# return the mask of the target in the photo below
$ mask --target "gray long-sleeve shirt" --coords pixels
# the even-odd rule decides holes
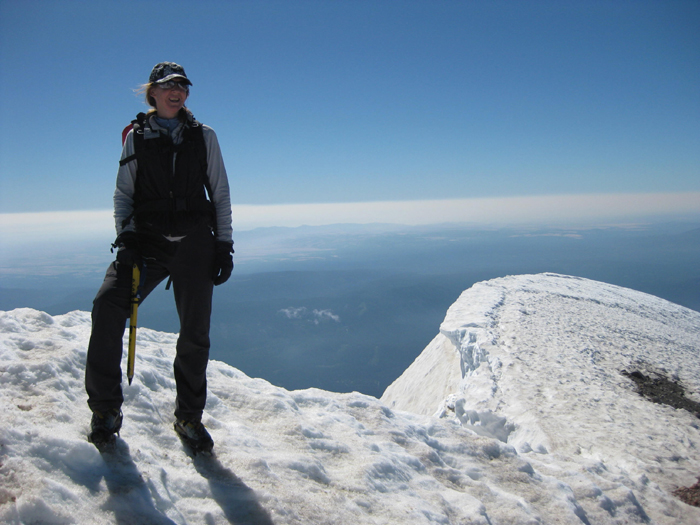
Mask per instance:
[[[217,241],[232,242],[232,222],[229,183],[217,136],[212,128],[202,124],[203,133],[207,152],[207,174],[212,192],[212,199],[216,211]],[[134,229],[133,221],[123,228],[121,223],[133,213],[135,184],[138,168],[137,161],[133,160],[120,167],[118,171],[114,199],[114,214],[117,236],[123,231],[129,231]],[[133,134],[133,130],[127,135],[123,148],[121,159],[132,156],[135,152]],[[180,123],[173,131],[171,135],[175,144],[179,144],[182,140],[182,133],[185,123]],[[167,132],[166,128],[159,127],[152,115],[148,124],[152,129]]]

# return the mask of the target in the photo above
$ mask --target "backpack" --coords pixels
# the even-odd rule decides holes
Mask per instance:
[[[208,167],[206,143],[205,143],[202,125],[196,119],[192,118],[189,128],[195,147],[196,155],[201,169],[201,173],[205,174],[203,182],[208,198],[207,204],[210,208],[211,213],[212,227],[216,235],[216,214],[213,204],[213,194],[208,177],[206,176]],[[143,147],[144,135],[144,129],[147,115],[141,111],[132,122],[123,129],[122,134],[122,145],[124,145],[129,132],[133,130],[134,138],[134,154],[133,154],[119,161],[121,167],[138,158]],[[125,227],[132,219],[138,210],[135,209],[128,217],[124,219],[122,226]]]

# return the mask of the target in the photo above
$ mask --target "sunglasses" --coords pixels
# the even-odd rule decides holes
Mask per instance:
[[[176,88],[189,93],[189,86],[183,82],[180,82],[172,80],[165,82],[155,84],[161,88],[165,90],[175,89]]]

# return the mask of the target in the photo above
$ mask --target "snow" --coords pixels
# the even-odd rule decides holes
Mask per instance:
[[[700,474],[699,419],[689,412],[650,402],[636,394],[632,381],[620,372],[637,370],[648,374],[661,373],[680,382],[695,401],[700,401],[700,314],[647,294],[584,279],[551,274],[508,277],[480,283],[465,291],[448,312],[437,337],[381,398],[391,408],[459,420],[465,428],[510,444],[540,475],[554,476],[568,486],[591,523],[613,523],[621,515],[633,523],[644,522],[645,516],[657,523],[700,523],[700,510],[680,507],[670,493],[677,487],[691,485]]]
[[[240,524],[562,524],[700,523],[700,508],[688,506],[671,493],[678,487],[692,485],[700,472],[700,420],[689,412],[650,402],[636,393],[634,383],[620,371],[661,372],[683,384],[692,400],[700,401],[700,314],[645,294],[589,280],[550,274],[508,277],[480,283],[465,291],[449,310],[436,338],[380,399],[354,393],[342,394],[316,390],[287,391],[213,360],[208,368],[209,396],[204,421],[216,443],[214,456],[190,456],[172,431],[174,335],[142,328],[138,330],[136,372],[132,386],[125,384],[124,422],[116,453],[101,455],[86,439],[90,417],[83,385],[85,353],[90,331],[90,314],[78,311],[56,316],[24,308],[0,314],[0,522],[11,524],[113,523]]]

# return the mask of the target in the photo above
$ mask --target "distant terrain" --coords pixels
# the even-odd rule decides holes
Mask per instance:
[[[341,225],[318,227],[260,229],[236,233],[236,268],[230,282],[215,290],[211,357],[235,366],[250,376],[263,378],[287,389],[315,387],[338,392],[357,391],[377,397],[401,374],[435,336],[447,309],[463,291],[478,281],[509,275],[548,272],[584,277],[649,293],[700,312],[700,223],[677,223],[660,225],[632,225],[581,229],[509,228],[492,229],[451,225],[411,227],[384,225]],[[58,246],[27,246],[15,253],[7,249],[0,255],[0,311],[29,306],[56,316],[73,310],[88,311],[112,255],[108,249],[111,239]],[[162,285],[144,304],[139,313],[139,325],[158,330],[177,333],[178,322],[170,294]]]

